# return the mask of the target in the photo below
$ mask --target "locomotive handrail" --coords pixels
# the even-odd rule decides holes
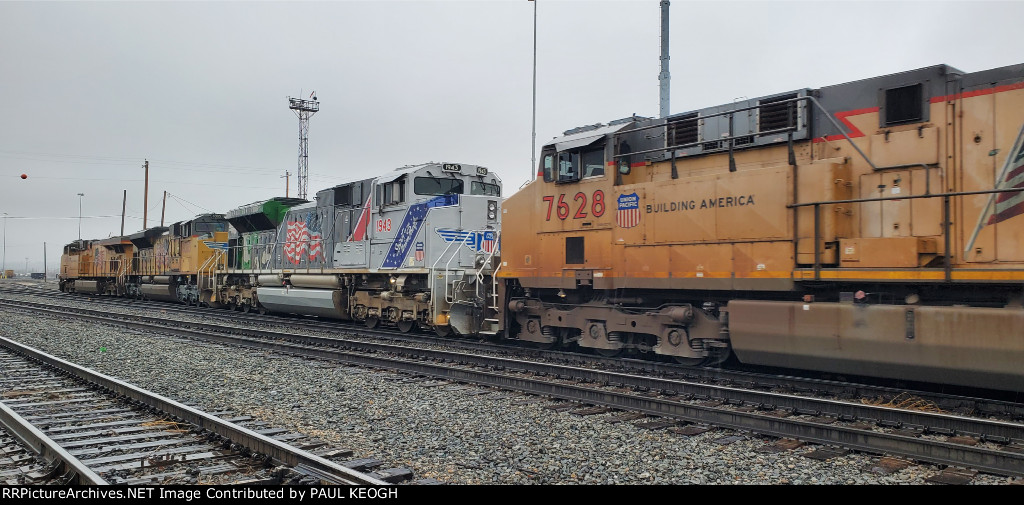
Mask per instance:
[[[695,118],[700,119],[729,115],[730,119],[730,136],[716,139],[696,142],[615,155],[612,158],[619,158],[636,155],[678,150],[699,145],[707,142],[724,140],[729,142],[729,152],[732,152],[733,145],[732,140],[739,138],[755,135],[759,136],[796,131],[797,127],[793,126],[760,132],[755,132],[742,135],[733,135],[731,129],[731,119],[735,113],[755,109],[760,109],[763,105],[759,105],[743,107]],[[802,96],[789,99],[781,100],[765,104],[774,106],[801,101],[808,100],[816,106],[848,142],[875,171],[880,170],[853,141],[829,111],[822,106],[813,96]],[[615,133],[613,138],[623,134],[656,128],[667,128],[668,122],[631,129]]]
[[[434,273],[437,269],[437,265],[444,257],[456,242],[456,241],[449,242],[445,249],[437,258],[430,268],[431,281],[430,285],[431,287],[430,295],[432,304],[436,302],[435,291]],[[448,301],[447,284],[448,286],[447,271],[444,278],[445,288],[445,301],[449,303]],[[446,263],[446,271],[448,265]]]
[[[859,203],[879,201],[890,201],[929,198],[979,195],[984,194],[1015,192],[1024,191],[1024,188],[1011,188],[1009,189],[1000,189],[958,192],[937,193],[918,195],[911,195],[896,197],[882,197],[840,200],[830,200],[811,202],[788,204],[788,208],[802,207],[820,205],[850,203]]]
[[[451,271],[450,265],[459,255],[460,250],[456,247],[456,252],[449,258],[445,265],[445,275],[444,279],[445,283],[445,301],[450,304],[454,304],[455,300],[455,293],[456,289],[448,282],[448,278]],[[445,252],[453,245],[456,244],[463,245],[468,244],[472,236],[473,231],[469,232],[463,240],[458,242],[454,240],[451,242]],[[452,287],[451,291],[451,295],[449,295],[449,287]]]
[[[477,278],[476,295],[478,299],[485,299],[480,293],[484,280],[483,272],[486,265],[488,265],[498,250],[498,244],[500,244],[500,229],[495,232],[495,245],[486,257],[483,262],[477,270],[475,274]],[[496,283],[493,279],[497,269],[491,273],[492,277],[492,297],[496,292]],[[497,308],[497,301],[493,299],[494,308]],[[486,232],[488,230],[482,230]]]
[[[1024,191],[1024,188],[1009,188],[1007,189],[997,189],[972,191],[949,192],[934,194],[912,195],[897,197],[883,197],[822,201],[788,204],[786,208],[795,208],[813,206],[814,210],[814,280],[821,280],[821,249],[819,245],[821,241],[820,220],[821,205],[829,205],[851,203],[859,203],[893,201],[929,198],[943,198],[942,234],[944,239],[944,279],[947,283],[952,281],[951,236],[950,232],[951,220],[951,212],[950,205],[952,197],[1006,193]]]
[[[224,255],[223,251],[219,249],[212,249],[212,253],[200,267],[197,273],[197,289],[200,291],[198,295],[200,300],[202,299],[202,292],[204,288],[203,277],[204,279],[204,272],[207,272],[206,277],[212,280],[215,278],[214,268],[219,267],[220,260]],[[210,286],[212,293],[210,301],[214,301],[217,296],[217,291],[213,281]]]
[[[753,135],[757,136],[796,131],[798,127],[794,126],[740,135],[732,135],[730,130],[729,136],[683,144],[679,144],[665,147],[614,155],[613,158],[620,158],[634,155],[682,149],[693,147],[712,141],[730,141],[739,138]],[[760,109],[763,105],[753,105],[698,117],[693,119],[704,119],[722,116],[732,116],[736,113],[756,109]],[[616,132],[613,137],[644,130],[667,127],[670,122],[666,122],[648,126],[634,128],[627,130]],[[772,102],[770,105],[776,106],[780,104],[786,104],[812,98],[807,96]]]

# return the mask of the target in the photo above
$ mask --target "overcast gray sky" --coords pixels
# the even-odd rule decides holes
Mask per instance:
[[[122,191],[128,189],[126,232],[140,230],[143,212],[143,159],[150,159],[149,226],[159,225],[162,192],[168,190],[167,223],[210,210],[218,212],[284,193],[284,171],[297,172],[298,121],[285,100],[316,91],[322,110],[312,118],[309,137],[309,192],[413,163],[446,161],[485,165],[504,178],[506,196],[520,187],[530,175],[531,87],[534,2],[490,1],[182,3],[0,2],[0,212],[6,212],[6,268],[41,270],[43,242],[47,242],[51,270],[58,264],[61,247],[78,237],[80,191],[83,238],[103,238],[119,233]],[[943,63],[969,72],[1024,62],[1020,29],[1024,2],[705,2],[671,1],[671,108],[674,113],[805,87],[813,88]],[[636,114],[657,115],[661,11],[657,0],[579,1],[538,0],[537,146],[570,128]]]

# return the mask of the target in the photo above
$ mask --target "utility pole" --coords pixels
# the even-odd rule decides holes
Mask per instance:
[[[290,172],[286,170],[286,175],[280,177],[282,178],[286,178],[286,199],[289,195],[289,186]]]
[[[167,191],[166,190],[164,191],[161,217],[161,221],[160,226],[163,227],[164,225],[165,219],[166,199],[167,195]]]
[[[43,277],[44,283],[47,282],[48,278],[47,273],[47,261],[46,246],[46,242],[44,242],[44,260],[43,267],[44,265],[43,272],[44,276]]]
[[[121,235],[123,238],[124,234],[125,219],[126,211],[126,199],[127,191],[125,188],[123,195],[122,217],[121,226]]]
[[[0,270],[7,270],[7,214],[5,211],[3,214],[3,266],[0,266]],[[0,275],[2,275],[3,271],[0,271]]]
[[[2,270],[6,270],[6,228],[8,213],[4,212],[3,215],[4,219],[3,240],[3,254],[2,267],[0,267],[0,274],[3,274]]]
[[[148,181],[149,165],[148,160],[145,160],[144,169],[145,167],[145,175],[144,198],[144,215],[143,230],[147,229],[148,207]]]
[[[667,0],[661,0],[661,72],[659,76],[660,90],[660,117],[665,119],[670,113],[670,83],[669,60],[669,8],[670,2]]]
[[[84,197],[84,193],[79,193],[77,194],[80,198],[80,203],[79,224],[79,236],[78,238],[80,242],[81,240],[81,231],[82,209],[82,198]]]

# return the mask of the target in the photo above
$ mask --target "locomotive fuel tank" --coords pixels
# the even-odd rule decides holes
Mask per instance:
[[[260,304],[272,312],[313,315],[330,318],[346,320],[350,319],[347,309],[347,298],[344,292],[339,290],[303,288],[299,289],[287,287],[261,287],[257,287],[257,294]]]

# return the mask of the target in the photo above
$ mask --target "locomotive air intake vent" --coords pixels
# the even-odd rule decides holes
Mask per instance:
[[[666,147],[690,144],[698,142],[698,113],[692,113],[674,118],[670,118],[667,123]]]
[[[753,143],[753,136],[744,136],[735,138],[733,142],[733,146],[741,146],[751,144]]]
[[[796,93],[785,95],[764,99],[759,102],[760,107],[758,117],[758,132],[764,132],[797,126],[797,116],[798,102],[784,102],[782,101],[798,98]]]
[[[922,83],[913,85],[885,90],[885,126],[892,125],[917,122],[924,120],[922,97],[923,93]]]

